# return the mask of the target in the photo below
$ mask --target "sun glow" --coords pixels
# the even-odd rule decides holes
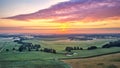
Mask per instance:
[[[60,25],[60,31],[63,33],[67,33],[69,28],[70,28],[70,25],[66,23],[64,23]]]

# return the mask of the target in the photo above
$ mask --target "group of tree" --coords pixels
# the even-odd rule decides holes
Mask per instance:
[[[29,51],[36,50],[34,51],[39,51],[39,48],[41,48],[41,45],[37,44],[33,45],[32,43],[25,43],[21,45],[18,49],[18,51],[22,52],[23,51],[27,50]]]
[[[32,43],[24,42],[22,41],[25,39],[21,38],[19,39],[21,40],[14,40],[14,42],[18,42],[17,43],[22,45],[18,48],[18,51],[22,52],[22,51],[26,50],[30,51],[34,50],[39,51],[39,48],[41,48],[41,45],[37,44],[33,45]]]
[[[115,47],[120,47],[120,40],[117,41],[111,42],[109,42],[109,43],[102,46],[102,48],[106,48]],[[66,46],[65,51],[71,52],[71,50],[83,50],[83,48],[79,47],[67,47]],[[87,50],[91,50],[98,49],[98,47],[96,46],[91,46],[87,48]]]
[[[102,48],[106,48],[115,47],[120,47],[120,40],[117,41],[111,42],[109,42],[109,43],[102,46]]]
[[[67,47],[66,46],[65,51],[71,52],[71,50],[83,50],[83,48],[77,46],[75,47]]]
[[[45,48],[42,50],[41,51],[45,52],[52,53],[56,54],[56,50],[55,49]]]
[[[32,43],[23,42],[21,38],[20,40],[15,40],[13,41],[18,43],[19,44],[23,44],[18,48],[19,49],[17,50],[21,52],[26,50],[30,51],[35,50],[35,51],[39,51],[39,47],[40,49],[41,47],[41,45],[37,44],[33,45]],[[45,48],[43,50],[41,49],[41,51],[51,53],[56,53],[56,50],[55,49]]]
[[[86,49],[88,50],[93,50],[98,48],[95,46],[91,46]]]
[[[83,48],[76,46],[78,47],[67,47],[66,46],[65,51],[71,52],[71,50],[83,50]],[[98,48],[95,46],[91,46],[86,49],[88,50],[93,50]]]

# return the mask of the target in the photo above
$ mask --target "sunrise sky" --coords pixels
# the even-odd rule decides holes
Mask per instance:
[[[44,34],[71,34],[92,33],[120,33],[120,0],[0,0],[0,33],[25,33]]]

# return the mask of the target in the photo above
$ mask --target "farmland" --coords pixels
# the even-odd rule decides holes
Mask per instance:
[[[71,46],[79,46],[85,48],[89,47],[87,46],[92,46],[92,45],[100,47],[104,44],[111,42],[109,41],[114,41],[118,39],[98,39],[94,40],[80,41],[73,41],[75,40],[72,41],[68,39],[61,39],[63,40],[59,39],[61,40],[56,40],[50,41],[46,40],[48,41],[44,40],[25,40],[25,42],[30,42],[34,44],[41,44],[43,48],[44,47],[47,47],[56,49],[58,51],[62,51],[66,48],[64,47]],[[49,37],[49,39],[50,39],[50,38]]]
[[[82,59],[76,59],[62,60],[65,62],[69,64],[74,68],[120,68],[120,60],[119,56],[120,58],[120,53],[116,53],[118,54],[113,54],[102,56],[101,56],[97,57],[99,56],[90,58]]]
[[[21,53],[17,51],[13,51],[12,48],[15,47],[16,49],[21,45],[14,42],[13,41],[12,39],[5,38],[1,38],[0,41],[1,48],[0,57],[0,68],[39,68],[37,67],[44,68],[69,68],[69,65],[66,64],[60,61],[56,60],[55,59],[54,57],[56,56],[53,54],[41,52],[21,52]],[[9,49],[9,51],[6,51],[6,49]]]
[[[13,38],[0,38],[0,68],[39,68],[37,67],[44,68],[67,68],[71,67],[67,64],[59,60],[61,59],[65,59],[80,58],[95,56],[97,56],[107,54],[113,53],[120,52],[120,48],[119,47],[105,48],[101,48],[102,46],[103,45],[108,43],[111,42],[118,40],[118,38],[110,39],[102,39],[86,40],[69,40],[69,39],[65,37],[66,38],[39,38],[35,39],[37,38],[23,40],[23,42],[32,43],[33,45],[38,44],[42,45],[41,46],[40,50],[41,49],[46,48],[52,48],[56,50],[57,52],[56,54],[44,52],[39,50],[40,51],[27,51],[19,52],[18,49],[21,45],[22,44],[15,43]],[[71,47],[78,46],[83,48],[83,50],[73,50],[70,52],[75,53],[77,53],[70,56],[65,55],[65,53],[68,53],[65,50],[66,46],[67,47],[69,46]],[[93,45],[98,47],[98,49],[92,50],[87,50],[88,47],[93,46]],[[15,50],[12,49],[15,48]],[[6,50],[7,48],[8,50],[8,51]]]

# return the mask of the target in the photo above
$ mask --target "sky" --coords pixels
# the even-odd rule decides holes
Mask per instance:
[[[81,34],[85,33],[89,34],[98,33],[96,34],[103,33],[120,33],[120,0],[0,0],[0,33],[25,33],[44,34]]]

